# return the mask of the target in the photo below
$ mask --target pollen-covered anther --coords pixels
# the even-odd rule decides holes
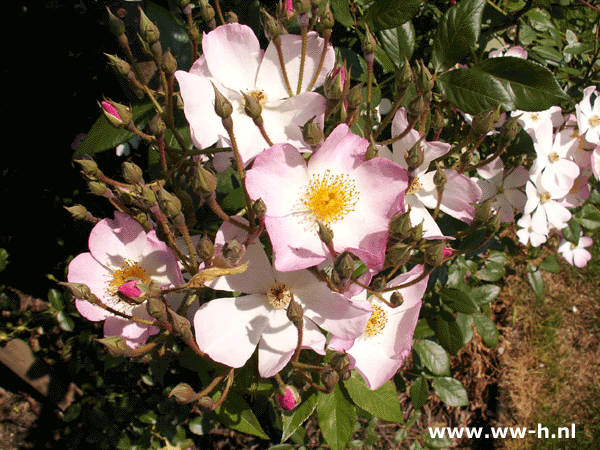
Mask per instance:
[[[270,286],[267,292],[267,298],[271,306],[276,309],[283,309],[287,308],[291,300],[292,296],[288,286],[285,284],[280,282],[276,282]]]
[[[548,155],[548,160],[553,163],[559,160],[560,158],[557,152],[553,152]]]
[[[418,177],[415,177],[408,188],[406,192],[406,195],[414,194],[420,191],[422,187],[422,183],[420,181]]]
[[[548,192],[544,192],[540,194],[540,203],[544,204],[545,203],[551,199],[550,195]]]
[[[118,265],[121,267],[113,271],[112,276],[108,283],[107,290],[109,294],[114,297],[117,297],[119,287],[132,279],[138,279],[145,283],[149,284],[151,280],[146,271],[139,263],[127,259]]]
[[[246,94],[252,97],[258,101],[262,107],[265,107],[268,101],[267,95],[266,94],[263,90],[259,89],[253,89],[255,90],[247,91]]]
[[[532,121],[537,122],[540,118],[538,114],[531,114],[530,117]]]
[[[328,225],[341,219],[353,210],[359,198],[359,192],[356,190],[354,181],[345,174],[331,176],[329,169],[323,174],[313,175],[308,187],[301,200],[301,202],[308,211],[314,215],[314,218]]]
[[[384,329],[387,323],[388,319],[386,312],[379,305],[371,304],[373,311],[369,320],[365,331],[363,336],[369,337],[373,337],[379,335]]]
[[[588,121],[590,126],[595,127],[599,125],[600,125],[600,118],[598,115],[594,115],[588,119],[590,120]]]

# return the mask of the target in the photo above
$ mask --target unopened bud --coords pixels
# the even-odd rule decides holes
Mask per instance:
[[[378,150],[377,146],[374,143],[370,142],[364,157],[365,161],[368,161],[378,156]]]
[[[140,198],[143,202],[144,206],[149,207],[157,203],[157,200],[156,195],[152,189],[145,185],[143,185],[140,189]]]
[[[117,37],[122,36],[125,32],[125,26],[123,21],[112,13],[110,9],[106,7],[109,17],[109,21],[108,19],[110,29],[113,35]]]
[[[346,100],[347,106],[349,110],[355,110],[359,108],[362,104],[363,99],[362,90],[364,84],[362,82],[352,88],[348,93]]]
[[[347,353],[337,352],[332,355],[331,360],[331,366],[338,374],[342,375],[350,370],[350,361]]]
[[[158,113],[152,117],[148,123],[148,128],[150,132],[153,136],[158,137],[164,134],[166,130],[166,125]]]
[[[440,168],[439,163],[438,165],[436,161],[436,168],[433,179],[434,185],[435,185],[438,192],[442,190],[447,182],[447,178],[444,173],[443,169]]]
[[[197,396],[196,392],[192,389],[190,385],[186,383],[178,383],[170,392],[168,398],[173,397],[177,403],[182,404],[187,404],[197,400]]]
[[[88,181],[88,189],[89,187],[91,193],[95,195],[102,196],[104,196],[107,192],[107,187],[105,183],[99,181],[95,181],[91,180],[93,181]]]
[[[445,124],[445,119],[443,114],[440,108],[436,108],[433,113],[431,123],[434,134],[434,135],[439,136],[441,133]]]
[[[300,127],[302,134],[305,143],[311,147],[315,147],[323,141],[324,137],[323,131],[319,125],[315,121],[316,116],[311,117],[304,125]]]
[[[325,30],[331,30],[335,23],[335,19],[330,7],[329,0],[325,7],[322,11],[317,22],[317,26],[319,33],[323,34]]]
[[[263,219],[266,215],[267,208],[265,203],[264,202],[261,198],[259,198],[252,204],[252,208],[255,215],[258,220],[259,220]]]
[[[248,116],[254,120],[260,118],[262,111],[262,106],[260,102],[253,96],[245,93],[246,92],[240,91],[244,99],[244,111]]]
[[[404,299],[402,294],[398,291],[395,291],[391,294],[390,299],[390,303],[395,307],[401,306],[404,302]]]
[[[205,233],[202,238],[198,242],[196,246],[196,251],[199,258],[203,261],[208,261],[212,259],[214,255],[214,245],[212,241],[208,238]]]
[[[236,23],[239,21],[238,16],[237,14],[232,11],[229,11],[224,15],[225,23]]]
[[[427,106],[424,97],[421,95],[416,96],[409,104],[407,108],[407,114],[410,120],[418,117],[425,111]]]
[[[127,302],[135,304],[142,304],[146,299],[145,292],[140,288],[140,284],[144,283],[139,279],[131,279],[122,284],[118,287],[117,294],[120,298]]]
[[[159,188],[158,195],[160,200],[161,208],[165,214],[169,218],[173,218],[177,216],[181,211],[182,207],[181,202],[175,195],[170,193],[163,188]]]
[[[334,389],[339,380],[339,376],[337,372],[333,370],[325,372],[323,372],[321,376],[321,380],[324,385],[329,392],[332,392]]]
[[[425,249],[424,254],[424,259],[425,263],[432,267],[436,267],[442,264],[444,257],[443,253],[446,242],[442,240],[437,241],[430,241]]]
[[[170,75],[174,74],[177,69],[177,62],[176,60],[170,51],[170,49],[166,49],[168,50],[163,54],[162,59],[162,67],[166,74]]]
[[[301,327],[303,323],[303,314],[304,312],[302,307],[299,302],[296,301],[292,295],[286,311],[287,318],[297,327],[299,326]]]
[[[93,295],[90,289],[87,285],[80,283],[64,282],[60,282],[59,284],[68,288],[73,296],[75,298],[81,300],[87,300]]]
[[[284,33],[283,28],[280,23],[263,8],[261,8],[260,13],[260,19],[265,35],[269,41],[274,39]]]
[[[412,247],[409,245],[400,242],[393,245],[386,251],[385,260],[390,266],[399,266],[403,265],[409,261],[412,255]]]
[[[354,271],[354,261],[350,252],[345,251],[338,255],[335,259],[333,265],[333,270],[338,276],[341,282],[344,283],[348,281],[351,278]]]
[[[128,346],[124,337],[120,336],[109,336],[101,339],[94,339],[98,342],[104,345],[108,350],[111,355],[115,357],[125,356],[129,355],[132,349]]]
[[[472,152],[470,151],[466,151],[460,155],[459,163],[460,169],[459,171],[464,171],[470,164],[472,160],[473,156]]]
[[[232,266],[237,266],[246,252],[245,246],[240,243],[237,239],[233,238],[232,240],[228,241],[224,244],[222,248],[221,253],[224,259]]]
[[[345,66],[341,66],[329,73],[326,77],[323,88],[325,97],[330,100],[338,100],[342,98],[344,91],[346,76],[346,71]]]
[[[404,62],[400,68],[395,72],[395,83],[397,92],[399,97],[403,95],[408,88],[412,82],[413,78],[413,74],[408,58],[404,54]]]
[[[424,233],[423,226],[424,228],[424,220],[421,221],[421,222],[412,229],[410,238],[411,242],[415,243],[419,242],[422,238]]]
[[[78,163],[81,167],[84,174],[88,179],[98,179],[102,174],[98,167],[97,163],[93,160],[89,158],[79,158],[74,160],[74,162]]]
[[[214,9],[208,1],[209,0],[200,0],[198,4],[198,7],[200,12],[200,16],[203,21],[207,23],[214,19],[215,15],[215,11]]]
[[[66,207],[65,205],[65,209],[71,214],[74,219],[80,220],[84,220],[88,217],[88,213],[87,209],[82,205],[78,204],[71,207]]]
[[[127,76],[131,70],[131,67],[129,63],[115,55],[108,54],[104,53],[109,59],[109,63],[117,73],[124,77],[128,77]]]
[[[105,116],[111,125],[118,128],[123,128],[129,125],[132,119],[133,115],[131,109],[123,105],[110,100],[106,100],[99,103],[99,104]]]
[[[173,330],[174,334],[181,337],[185,341],[193,340],[193,334],[191,330],[191,325],[188,319],[184,317],[179,315],[170,309],[168,309],[167,312],[169,316],[169,319],[173,326]]]
[[[158,41],[160,37],[160,32],[158,28],[146,15],[140,6],[137,7],[140,13],[140,37],[147,43],[151,45]]]
[[[434,86],[434,81],[433,77],[430,72],[425,65],[422,60],[417,63],[417,68],[415,80],[415,85],[417,92],[422,93],[430,92]]]
[[[146,301],[146,309],[149,315],[155,319],[160,322],[164,322],[168,320],[166,306],[164,302],[161,298],[151,297]]]
[[[500,106],[492,109],[481,113],[473,117],[471,126],[470,135],[472,138],[477,139],[487,135],[494,128],[494,124],[498,121],[500,113]]]
[[[220,118],[224,119],[230,117],[232,113],[233,109],[231,102],[218,90],[213,83],[213,87],[215,94],[215,112]]]
[[[347,111],[343,101],[339,100],[332,111],[330,116],[334,124],[335,123],[345,123],[347,119]]]
[[[289,385],[285,385],[280,391],[276,396],[277,403],[283,410],[288,411],[292,410],[300,403],[301,397],[296,387]],[[281,391],[282,389],[283,393]]]
[[[325,224],[320,221],[317,221],[318,229],[318,233],[319,237],[323,243],[327,245],[331,245],[334,236],[332,230]]]
[[[489,219],[485,225],[486,227],[486,231],[490,234],[496,233],[500,228],[501,224],[500,218],[498,213],[496,213]]]
[[[491,198],[480,203],[475,206],[475,210],[474,217],[472,222],[473,226],[477,226],[482,224],[486,224],[493,214],[492,209],[492,205],[493,199]]]
[[[394,215],[390,221],[388,228],[389,237],[398,240],[402,240],[410,236],[412,227],[410,216],[410,209],[404,212],[399,212]]]
[[[514,140],[517,135],[519,131],[519,127],[518,120],[522,114],[517,115],[519,116],[512,117],[505,121],[500,130],[500,136],[498,145],[500,149],[508,146],[512,140]]]
[[[421,143],[424,137],[422,135],[416,143],[405,153],[404,157],[408,167],[409,171],[414,170],[422,165],[424,161],[424,151]]]
[[[208,197],[215,192],[218,181],[214,173],[204,168],[202,164],[198,161],[197,165],[192,182],[192,187],[195,192],[202,197]]]
[[[122,164],[122,168],[123,178],[129,183],[133,184],[137,184],[143,181],[143,173],[141,168],[137,165],[131,162],[127,161]]]
[[[205,411],[212,411],[214,408],[214,402],[210,397],[206,396],[203,396],[198,402],[198,404],[199,408]]]
[[[368,24],[365,24],[366,29],[364,38],[362,42],[362,47],[363,55],[367,55],[374,54],[376,50],[377,46],[376,39],[370,31]]]
[[[311,5],[310,0],[293,0],[293,5],[294,9],[297,14],[305,14],[309,12],[311,7]]]

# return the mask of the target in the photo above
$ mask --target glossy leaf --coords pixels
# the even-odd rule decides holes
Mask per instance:
[[[464,292],[458,289],[452,288],[441,288],[438,293],[443,302],[455,311],[460,312],[467,314],[470,314],[477,311],[477,307],[471,298]]]
[[[495,300],[498,296],[500,292],[500,287],[496,285],[488,284],[474,288],[469,294],[470,298],[478,305],[490,303]]]
[[[583,208],[574,215],[575,219],[584,227],[591,230],[594,230],[600,227],[600,211],[594,206],[590,204],[585,204]]]
[[[437,315],[436,328],[438,341],[446,351],[452,355],[457,355],[460,350],[463,346],[464,338],[460,327],[451,313]]]
[[[477,275],[481,280],[491,282],[496,282],[500,280],[504,276],[505,272],[504,265],[492,260],[488,260],[477,274]]]
[[[396,388],[393,382],[389,381],[376,390],[369,389],[358,372],[353,371],[351,377],[346,381],[343,384],[355,404],[364,410],[381,419],[391,422],[400,422],[402,419],[402,413],[398,397]]]
[[[293,411],[283,411],[282,416],[282,423],[283,425],[281,441],[284,442],[307,420],[317,407],[318,399],[317,391],[313,390],[308,390],[302,394],[301,402]]]
[[[419,11],[423,0],[376,0],[369,8],[366,13],[364,19],[371,26],[371,32],[395,28],[411,20]]]
[[[412,384],[410,388],[410,395],[411,401],[415,409],[419,409],[423,407],[427,401],[428,398],[429,388],[427,381],[424,377],[418,377]]]
[[[433,379],[432,386],[433,390],[440,398],[443,402],[449,406],[455,407],[468,406],[470,402],[466,391],[462,384],[456,379],[448,377],[439,377]]]
[[[433,44],[433,50],[432,57],[433,65],[436,71],[441,71],[446,70],[463,60],[473,50],[480,35],[483,12],[486,4],[486,0],[462,0],[448,9],[439,23],[436,32]]]
[[[463,345],[467,345],[472,339],[474,333],[473,330],[473,318],[471,314],[457,313],[456,319],[456,323],[457,323],[460,329],[463,339]]]
[[[556,257],[553,253],[544,258],[539,264],[539,268],[540,268],[547,271],[552,273],[556,273],[560,272],[560,266]]]
[[[244,399],[240,395],[235,392],[229,392],[229,393],[223,404],[218,407],[215,411],[218,416],[220,421],[226,426],[238,431],[256,436],[265,439],[269,439],[263,430],[258,420]],[[220,396],[219,392],[212,398],[215,402]]]
[[[404,55],[410,60],[415,48],[415,29],[412,22],[408,21],[401,26],[381,31],[380,38],[383,48],[393,63],[397,67],[404,63]]]
[[[435,375],[444,375],[449,374],[450,367],[450,363],[448,355],[442,346],[431,340],[424,339],[415,342],[413,348],[424,366],[432,373]]]
[[[538,269],[528,271],[527,275],[529,283],[533,290],[538,300],[539,300],[543,297],[545,288],[544,282],[541,271]]]
[[[350,4],[349,0],[330,0],[331,9],[335,17],[335,20],[346,27],[351,27],[355,24],[351,13],[350,12]]]
[[[472,315],[476,328],[481,336],[483,341],[486,346],[494,348],[498,346],[499,333],[496,325],[487,315],[480,313],[476,313]]]
[[[319,392],[317,411],[319,426],[327,443],[332,450],[343,450],[352,436],[356,419],[356,411],[354,406],[342,391],[339,385],[336,385],[331,395]]]

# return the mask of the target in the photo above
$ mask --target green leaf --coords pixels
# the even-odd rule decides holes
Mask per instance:
[[[515,57],[502,57],[485,59],[474,65],[472,69],[487,73],[504,82],[512,93],[512,103],[508,108],[528,111],[540,111],[545,110],[569,98],[563,91],[550,70],[532,61]]]
[[[59,311],[57,315],[57,321],[59,325],[59,327],[64,331],[71,332],[75,329],[75,324],[72,318],[64,311]]]
[[[170,49],[172,54],[176,56],[178,69],[188,71],[192,64],[191,57],[191,45],[189,35],[183,23],[176,16],[166,9],[152,2],[147,2],[144,10],[149,19],[155,23],[160,30],[160,40],[163,49]]]
[[[547,271],[552,273],[556,273],[560,272],[560,266],[555,255],[551,254],[544,258],[539,264],[539,268],[540,268]]]
[[[449,374],[450,367],[450,363],[448,355],[442,346],[430,340],[424,339],[423,340],[419,340],[414,343],[413,348],[416,353],[423,364],[429,371],[435,375],[444,375]]]
[[[235,392],[229,392],[229,393],[223,404],[218,407],[215,411],[222,423],[226,426],[235,430],[265,439],[269,438],[262,429],[258,420],[247,403],[240,395]],[[221,392],[212,397],[214,401],[219,399]]]
[[[453,316],[450,313],[438,315],[436,323],[436,329],[439,342],[446,351],[452,355],[456,356],[463,346],[464,338],[460,327]]]
[[[82,407],[83,404],[81,402],[77,402],[72,404],[66,409],[63,419],[66,422],[70,422],[78,418],[81,413]]]
[[[435,392],[445,404],[454,407],[467,406],[470,404],[466,390],[458,380],[448,377],[436,377],[432,382],[432,387]]]
[[[487,315],[480,313],[475,313],[472,317],[478,331],[481,336],[483,341],[486,346],[494,348],[498,346],[499,333],[496,325]]]
[[[158,415],[155,411],[150,410],[146,412],[145,413],[138,416],[138,420],[143,423],[148,425],[157,423]]]
[[[512,98],[511,93],[501,80],[497,79],[491,75],[474,69],[463,69],[462,68],[452,70],[439,76],[437,85],[441,93],[446,99],[460,110],[469,114],[476,115],[482,112],[496,107],[500,105],[508,105],[512,104]]]
[[[473,326],[473,318],[471,314],[457,313],[456,322],[460,328],[461,333],[463,337],[463,345],[467,345],[471,340],[474,334],[472,324]]]
[[[55,311],[60,311],[64,309],[64,305],[62,301],[62,297],[61,292],[55,289],[50,289],[48,294],[48,298],[49,302],[53,309],[57,310]]]
[[[476,43],[479,38],[482,22],[483,11],[486,4],[486,0],[462,0],[462,1],[450,7],[439,22],[433,44],[432,62],[436,71],[442,71],[448,69],[457,63],[462,61],[474,48]]]
[[[477,274],[478,278],[484,281],[492,282],[496,282],[500,280],[504,276],[505,272],[504,265],[495,261],[491,260],[487,260],[485,264]]]
[[[346,27],[353,27],[354,23],[354,20],[350,11],[350,4],[349,0],[331,0],[331,6],[333,14],[334,14],[335,20]]]
[[[498,296],[500,292],[500,287],[496,285],[490,284],[479,286],[473,289],[469,293],[470,298],[478,305],[490,303],[495,300]]]
[[[578,244],[581,234],[581,227],[579,223],[575,217],[572,217],[568,222],[566,227],[561,230],[564,238],[570,242],[576,245]]]
[[[590,204],[585,204],[582,209],[577,212],[574,216],[578,223],[587,229],[594,230],[600,227],[600,211],[594,206]]]
[[[318,400],[318,396],[316,390],[308,390],[302,394],[301,403],[292,411],[283,411],[282,418],[283,427],[282,432],[281,442],[285,442],[291,435],[295,433],[298,428],[307,420],[314,411],[317,406]]]
[[[470,314],[477,311],[477,307],[473,301],[468,294],[458,289],[452,288],[441,288],[438,293],[443,302],[455,311],[460,312],[467,314]]]
[[[127,141],[135,135],[127,130],[116,128],[111,125],[102,112],[100,116],[95,122],[86,136],[73,155],[75,158],[87,155],[91,156],[104,151],[115,149],[116,146]],[[153,104],[149,102],[144,104],[132,106],[133,121],[139,128],[143,128],[154,113]]]
[[[415,48],[415,29],[412,23],[409,21],[398,27],[380,31],[380,38],[383,48],[396,67],[400,67],[404,62],[404,55],[410,60]]]
[[[544,282],[541,271],[537,269],[528,271],[527,275],[529,283],[532,288],[537,299],[541,300],[544,294],[545,287]]]
[[[204,433],[203,420],[201,416],[196,416],[189,422],[188,426],[190,430],[193,434],[199,435],[203,435]]]
[[[319,395],[317,410],[317,414],[319,426],[327,443],[332,450],[343,450],[352,436],[357,417],[355,407],[342,391],[339,385],[336,385],[331,395],[319,391]]]
[[[363,20],[369,24],[372,32],[394,28],[402,25],[412,19],[419,11],[423,0],[376,0],[369,8],[366,12]]]
[[[418,320],[413,336],[414,339],[422,339],[435,336],[434,330],[430,326],[427,319],[423,318]]]
[[[393,382],[389,381],[376,390],[372,390],[368,388],[363,379],[356,371],[353,371],[351,377],[346,381],[343,384],[355,404],[364,410],[381,419],[391,422],[400,422],[402,419],[402,413],[396,388]]]
[[[415,409],[419,409],[423,407],[427,401],[428,397],[429,389],[427,381],[424,377],[421,376],[415,380],[412,384],[410,388],[410,395],[411,401]]]

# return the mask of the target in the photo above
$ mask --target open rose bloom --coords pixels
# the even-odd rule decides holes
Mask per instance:
[[[76,256],[69,265],[67,278],[69,282],[86,284],[103,304],[122,313],[136,318],[152,321],[152,317],[147,313],[145,304],[138,305],[125,301],[117,295],[119,289],[128,294],[135,294],[136,290],[129,282],[133,280],[139,280],[147,284],[152,281],[161,287],[173,287],[183,284],[183,278],[176,257],[166,245],[157,238],[154,230],[147,233],[132,217],[120,212],[115,212],[114,219],[102,219],[91,231],[88,244],[90,251]],[[128,345],[134,347],[146,341],[149,336],[158,332],[158,327],[132,321],[116,315],[99,306],[84,300],[75,300],[76,307],[82,316],[91,321],[104,321],[104,336],[121,336],[125,338]],[[181,302],[180,295],[169,296],[173,310],[177,308]]]

